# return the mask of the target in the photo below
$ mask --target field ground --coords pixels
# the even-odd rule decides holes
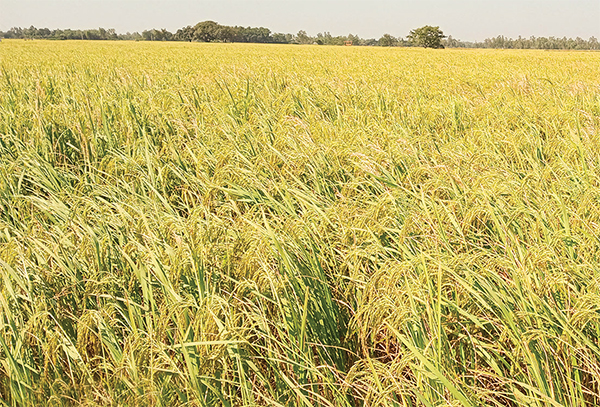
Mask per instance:
[[[166,43],[2,41],[0,47],[0,401],[9,406],[175,406],[600,406],[600,53]]]

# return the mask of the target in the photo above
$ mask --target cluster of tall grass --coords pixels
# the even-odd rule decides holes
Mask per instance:
[[[479,51],[177,43],[1,42],[0,55],[0,403],[9,406],[49,405],[173,406],[595,406],[600,404],[600,161],[600,55],[592,53],[546,53],[534,51]]]

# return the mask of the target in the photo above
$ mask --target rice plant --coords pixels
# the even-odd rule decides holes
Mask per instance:
[[[0,402],[7,406],[436,406],[600,406],[600,57],[598,53],[472,50],[435,50],[231,44],[5,41],[0,43]]]

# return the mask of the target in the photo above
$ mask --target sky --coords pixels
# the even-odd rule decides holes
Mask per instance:
[[[334,35],[356,34],[364,38],[378,38],[385,33],[405,37],[411,29],[425,25],[439,26],[446,34],[462,40],[473,41],[501,35],[512,37],[522,36],[595,37],[600,38],[600,0],[345,0],[138,0],[0,0],[0,30],[6,31],[12,26],[85,29],[90,28],[114,28],[120,33],[138,31],[153,28],[165,28],[171,31],[206,20],[213,20],[225,25],[264,26],[275,32],[294,33],[304,29],[310,35],[327,31]]]

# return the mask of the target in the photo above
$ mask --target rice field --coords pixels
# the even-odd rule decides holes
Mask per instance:
[[[178,43],[7,41],[0,42],[0,405],[11,406],[578,406],[600,406],[600,53]]]

